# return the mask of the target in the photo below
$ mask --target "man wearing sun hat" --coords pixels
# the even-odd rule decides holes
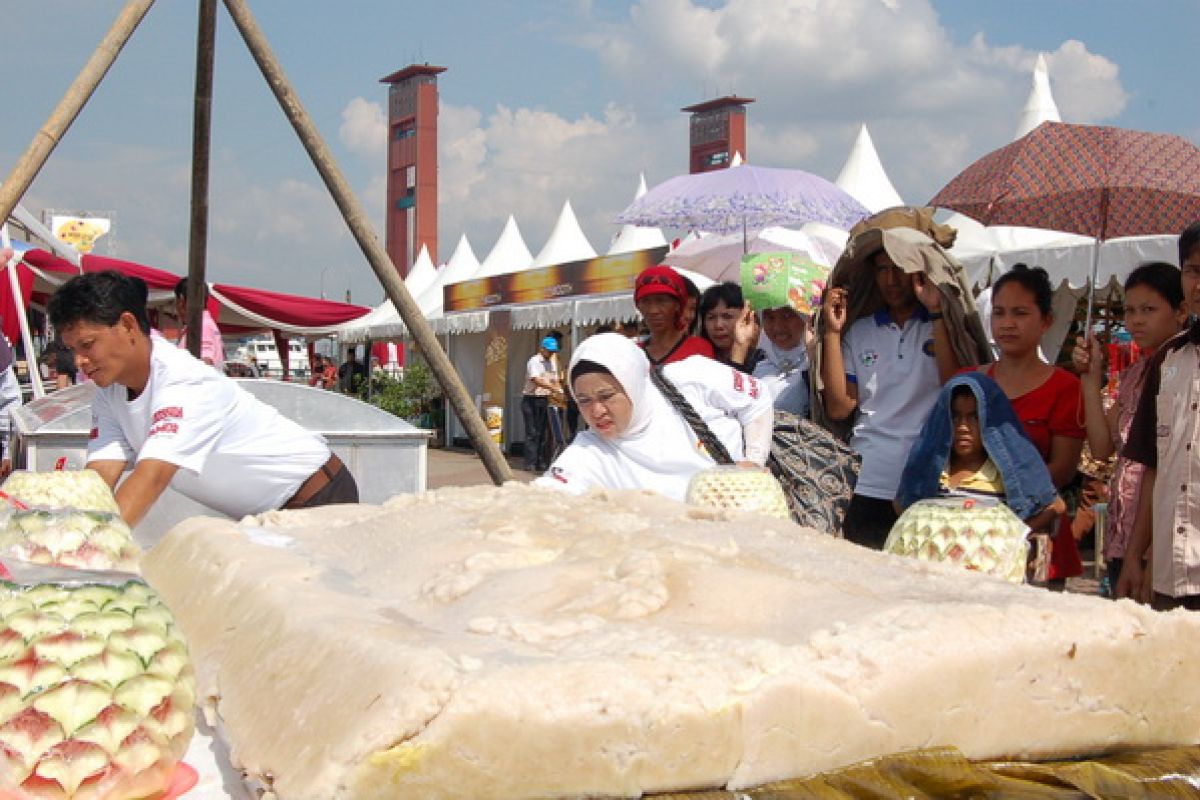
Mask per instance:
[[[558,341],[552,336],[546,336],[540,342],[538,350],[527,362],[525,382],[522,399],[522,414],[525,430],[524,453],[524,470],[540,472],[548,467],[543,458],[550,395],[558,389],[559,384],[551,356],[559,351]]]
[[[688,335],[683,313],[688,297],[685,281],[674,269],[665,265],[656,265],[643,270],[635,280],[634,302],[651,336],[642,345],[651,364],[659,366],[680,361],[694,355],[702,355],[712,359],[715,355],[711,343],[700,337]]]

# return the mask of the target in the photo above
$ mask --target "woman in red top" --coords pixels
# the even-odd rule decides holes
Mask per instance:
[[[711,343],[699,337],[688,335],[682,311],[687,301],[687,291],[682,277],[669,266],[659,265],[644,269],[636,278],[634,298],[637,307],[650,334],[648,339],[641,344],[652,365],[658,366],[681,361],[693,355],[702,355],[712,359],[715,355]]]
[[[1043,362],[1037,353],[1040,339],[1053,322],[1051,285],[1046,270],[1017,264],[997,281],[993,288],[991,330],[1000,354],[995,364],[979,368],[995,380],[1005,392],[1026,432],[1046,462],[1055,486],[1060,490],[1075,477],[1086,433],[1082,420],[1081,383],[1073,373]],[[1049,576],[1051,589],[1063,589],[1066,578],[1082,574],[1082,562],[1067,517],[1063,516],[1054,535]]]

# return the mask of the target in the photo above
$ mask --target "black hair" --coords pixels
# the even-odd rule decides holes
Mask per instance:
[[[745,304],[742,290],[739,284],[732,282],[725,282],[715,284],[706,289],[701,297],[697,313],[700,321],[721,302],[731,308],[744,308]]]
[[[150,328],[146,307],[149,292],[146,283],[141,279],[124,275],[116,271],[105,271],[74,276],[60,287],[50,299],[46,309],[52,325],[59,330],[80,322],[86,322],[111,326],[116,325],[124,313],[131,313],[143,334],[149,334]]]
[[[614,327],[609,324],[602,324],[597,327],[593,334],[609,333],[616,332]]]
[[[179,280],[175,285],[173,290],[175,298],[186,298],[188,293],[188,278],[184,277]],[[207,285],[202,283],[201,286],[202,296],[207,302],[208,294],[208,290]]]
[[[953,387],[951,394],[951,401],[964,397],[968,397],[974,400],[977,400],[975,393],[971,387],[971,386],[965,383],[961,383]]]
[[[1124,284],[1125,291],[1138,286],[1143,286],[1157,293],[1165,299],[1173,309],[1179,309],[1185,302],[1182,286],[1180,269],[1173,265],[1165,262],[1146,262],[1137,267],[1127,278]]]
[[[552,338],[561,345],[564,338],[563,334],[559,331],[555,330],[547,333],[546,336]]]
[[[570,372],[570,381],[572,385],[579,378],[588,374],[599,374],[612,375],[611,371],[599,363],[584,359],[577,362]]]
[[[699,301],[701,294],[699,289],[693,281],[684,275],[678,275],[684,285],[687,297]],[[684,332],[689,335],[694,335],[698,328],[702,328],[701,321],[702,316],[697,307],[697,312],[695,317],[692,321],[690,328]],[[686,304],[681,305],[680,312],[681,318]]]
[[[1192,255],[1200,246],[1200,220],[1188,226],[1182,233],[1179,238],[1178,248],[1179,252],[1179,263],[1181,268],[1188,257]]]
[[[1018,263],[1000,277],[993,286],[992,294],[993,299],[1007,283],[1014,282],[1021,286],[1034,295],[1036,305],[1043,316],[1052,316],[1053,291],[1048,274],[1042,267],[1030,267],[1023,263]]]

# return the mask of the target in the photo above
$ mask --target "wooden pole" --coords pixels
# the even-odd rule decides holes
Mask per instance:
[[[493,481],[498,484],[512,479],[512,473],[498,446],[491,438],[461,379],[420,310],[401,280],[398,272],[371,227],[369,220],[323,139],[293,89],[244,0],[224,0],[225,5],[265,78],[325,183],[353,235],[387,294],[427,359],[447,398],[466,428],[468,435]]]
[[[92,95],[155,0],[129,0],[112,26],[42,127],[0,187],[0,221],[7,220],[20,199],[24,195],[54,149]]]
[[[187,327],[186,345],[190,353],[197,358],[201,357],[203,329],[203,314],[207,300],[206,281],[206,263],[212,98],[217,0],[200,0],[199,7],[194,109],[191,200],[191,216],[186,320],[181,320]]]

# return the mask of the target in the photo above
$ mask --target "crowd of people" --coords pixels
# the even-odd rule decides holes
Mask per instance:
[[[1017,265],[993,283],[988,333],[934,231],[865,229],[853,235],[818,307],[801,311],[792,303],[752,310],[738,283],[716,284],[699,296],[676,271],[661,264],[638,275],[634,297],[641,319],[640,331],[607,329],[580,342],[565,371],[558,371],[559,340],[547,337],[527,367],[526,427],[536,438],[542,401],[566,390],[586,425],[557,456],[535,483],[578,494],[594,487],[651,489],[681,499],[691,476],[722,461],[760,470],[770,457],[777,412],[812,419],[846,441],[862,463],[837,534],[862,546],[880,549],[902,509],[924,498],[950,494],[1005,502],[1049,551],[1045,585],[1057,590],[1083,569],[1067,498],[1078,473],[1085,440],[1095,459],[1115,459],[1101,552],[1117,594],[1163,607],[1200,608],[1200,485],[1196,481],[1200,435],[1200,322],[1188,310],[1200,311],[1200,229],[1197,222],[1179,240],[1179,264],[1149,263],[1134,268],[1124,286],[1124,324],[1143,356],[1110,382],[1102,345],[1093,331],[1080,330],[1065,367],[1043,360],[1038,346],[1053,322],[1051,278],[1037,266]],[[543,471],[540,440],[526,468]]]

